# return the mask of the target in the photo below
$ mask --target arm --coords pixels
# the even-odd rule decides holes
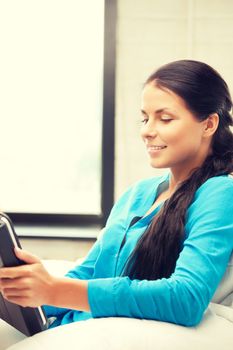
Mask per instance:
[[[18,258],[26,262],[27,264],[19,267],[3,268],[0,269],[0,290],[6,299],[19,305],[35,307],[35,306],[44,305],[47,316],[56,316],[61,315],[71,308],[81,311],[89,311],[89,306],[87,300],[87,280],[92,279],[95,269],[95,265],[102,248],[102,237],[105,231],[104,229],[96,242],[81,265],[76,266],[75,268],[68,272],[65,278],[57,278],[49,274],[43,266],[40,260],[33,255],[25,251],[16,249],[15,253]],[[121,211],[121,202],[124,202],[130,192],[129,189],[114,206],[107,224],[111,221],[111,217],[114,217],[118,211]]]

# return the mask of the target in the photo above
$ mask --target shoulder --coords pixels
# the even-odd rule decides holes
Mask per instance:
[[[230,175],[223,175],[221,176],[217,176],[210,178],[203,184],[198,189],[195,194],[194,199],[202,199],[201,200],[205,199],[206,202],[210,200],[210,199],[213,200],[213,198],[218,199],[227,200],[231,200],[232,202],[233,197],[233,177]]]
[[[209,178],[202,186],[201,185],[198,191],[203,191],[207,189],[212,188],[217,186],[221,188],[233,188],[233,175],[220,175],[222,176],[217,176]]]
[[[190,223],[195,224],[199,221],[206,222],[215,222],[217,226],[224,223],[233,225],[233,177],[225,175],[223,176],[219,176],[213,177],[209,179],[203,184],[198,189],[195,194],[192,202],[188,209],[188,218]]]

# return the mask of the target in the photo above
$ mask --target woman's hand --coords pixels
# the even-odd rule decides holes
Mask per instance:
[[[23,250],[16,248],[15,253],[18,258],[27,264],[15,267],[0,268],[0,290],[4,298],[13,303],[26,307],[26,306],[35,307],[45,304],[52,304],[54,289],[56,278],[50,275],[44,267],[39,258]]]

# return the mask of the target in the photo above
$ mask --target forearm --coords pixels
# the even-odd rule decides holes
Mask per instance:
[[[87,286],[87,281],[69,278],[65,277],[61,278],[54,277],[49,294],[48,303],[49,305],[82,311],[90,311],[88,299]]]

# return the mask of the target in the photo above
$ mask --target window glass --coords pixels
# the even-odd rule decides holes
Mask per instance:
[[[1,97],[0,110],[1,121],[0,154],[1,167],[0,176],[1,186],[0,209],[7,212],[31,213],[100,214],[101,186],[101,143],[102,121],[103,79],[104,4],[104,0],[42,0],[38,1],[24,0],[12,0],[0,2],[0,44],[1,48],[0,83],[0,93]]]

